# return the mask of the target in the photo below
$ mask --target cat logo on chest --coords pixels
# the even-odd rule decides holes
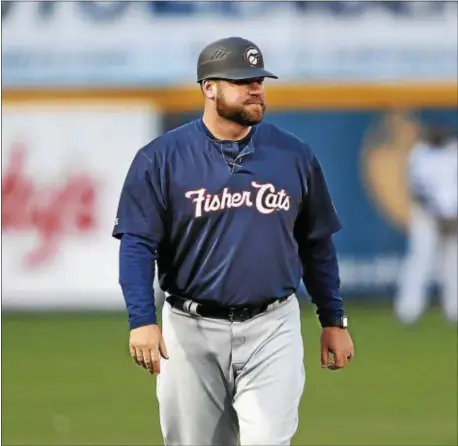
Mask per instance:
[[[198,218],[204,214],[232,208],[245,207],[254,207],[262,214],[269,214],[277,210],[289,211],[290,207],[290,196],[286,194],[285,190],[277,191],[274,185],[270,183],[261,184],[254,181],[251,184],[252,190],[236,192],[230,192],[226,186],[220,194],[209,194],[205,188],[189,191],[185,193],[186,198],[191,199],[195,206],[195,217]]]

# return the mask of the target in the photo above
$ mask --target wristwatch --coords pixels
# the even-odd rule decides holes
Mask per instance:
[[[344,316],[337,319],[330,321],[324,325],[326,326],[324,327],[335,327],[345,329],[348,327],[348,318],[345,316]]]

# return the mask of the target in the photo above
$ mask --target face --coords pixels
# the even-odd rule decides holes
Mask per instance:
[[[216,110],[219,116],[243,126],[251,126],[259,123],[263,118],[266,108],[263,82],[265,78],[257,78],[238,81],[232,81],[220,80],[215,82],[216,92],[214,98]]]

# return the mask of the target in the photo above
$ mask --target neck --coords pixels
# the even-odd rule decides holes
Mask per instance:
[[[241,140],[249,134],[251,127],[243,126],[238,124],[234,122],[221,117],[207,110],[204,110],[203,118],[202,118],[205,125],[209,130],[217,139],[224,140],[237,141]]]

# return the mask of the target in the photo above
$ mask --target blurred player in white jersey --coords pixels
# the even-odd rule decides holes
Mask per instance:
[[[408,236],[408,248],[403,267],[400,272],[398,292],[395,301],[395,312],[400,321],[407,324],[416,322],[426,309],[428,301],[430,283],[437,273],[441,302],[445,317],[452,322],[457,323],[457,303],[458,211],[457,185],[458,167],[458,139],[446,128],[429,128],[422,139],[412,149],[408,163],[408,180],[412,200]]]

